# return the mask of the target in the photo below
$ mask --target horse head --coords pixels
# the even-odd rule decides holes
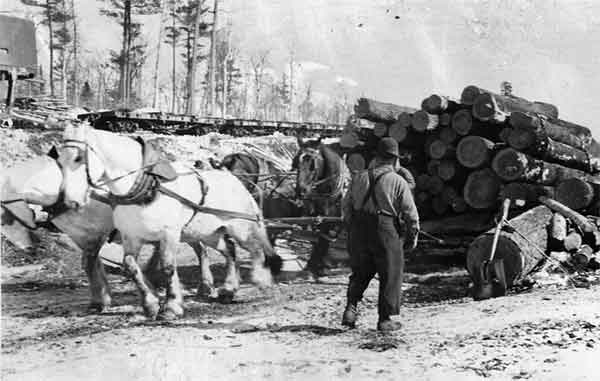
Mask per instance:
[[[298,138],[299,150],[292,162],[292,166],[297,172],[296,186],[297,196],[304,197],[311,194],[319,183],[326,175],[326,165],[322,150],[321,139],[305,141]]]
[[[98,150],[95,146],[95,137],[92,128],[86,124],[76,126],[69,124],[64,128],[63,138],[64,142],[58,153],[57,161],[61,169],[63,177],[63,182],[62,186],[65,204],[71,208],[77,208],[88,203],[91,190],[100,180],[105,174],[106,170],[102,159],[99,155]]]

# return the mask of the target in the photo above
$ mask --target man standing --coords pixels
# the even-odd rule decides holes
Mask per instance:
[[[393,331],[400,328],[400,322],[391,320],[391,316],[398,315],[401,302],[401,291],[404,267],[404,242],[409,250],[415,249],[417,243],[419,227],[419,217],[409,186],[404,178],[395,171],[398,155],[397,142],[392,138],[382,138],[377,147],[376,165],[372,168],[355,175],[349,190],[342,202],[342,213],[349,228],[349,249],[352,272],[347,292],[347,305],[343,315],[342,325],[354,328],[356,323],[357,306],[375,273],[379,275],[378,323],[377,329],[383,331]]]

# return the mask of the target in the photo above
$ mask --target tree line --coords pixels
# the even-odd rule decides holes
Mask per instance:
[[[344,88],[338,88],[330,103],[316,102],[311,84],[300,84],[295,77],[296,59],[292,48],[285,69],[279,73],[271,69],[270,50],[261,50],[244,57],[233,35],[231,25],[219,21],[221,0],[104,0],[99,14],[118,25],[121,31],[119,48],[111,50],[109,55],[91,52],[82,55],[77,7],[75,0],[20,0],[26,5],[39,8],[44,17],[42,24],[48,30],[49,69],[47,76],[47,91],[53,96],[63,97],[68,103],[93,109],[102,109],[150,107],[174,113],[179,113],[262,119],[320,121],[343,123],[352,110]],[[159,14],[159,37],[151,43],[142,32],[144,17]],[[160,62],[166,49],[169,53],[169,63]],[[170,68],[170,73],[160,73],[166,68]]]

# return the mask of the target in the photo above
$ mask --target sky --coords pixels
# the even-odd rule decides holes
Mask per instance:
[[[246,56],[265,49],[270,51],[270,64],[274,72],[282,72],[292,50],[298,63],[297,73],[305,83],[312,83],[315,91],[324,97],[342,89],[353,97],[362,96],[409,106],[419,106],[423,98],[434,92],[458,98],[464,86],[473,84],[494,91],[499,91],[501,81],[507,80],[512,83],[514,94],[528,99],[553,103],[558,107],[561,118],[585,125],[600,134],[600,109],[597,105],[600,86],[600,1],[566,0],[438,0],[426,1],[389,0],[221,0],[222,10],[219,18],[233,28],[233,38]],[[97,13],[101,0],[77,0],[84,46],[91,50],[101,51],[119,48],[119,33],[118,26]],[[148,17],[144,23],[144,32],[149,41],[155,41],[158,30],[157,17]],[[18,0],[0,0],[0,10],[23,12]]]

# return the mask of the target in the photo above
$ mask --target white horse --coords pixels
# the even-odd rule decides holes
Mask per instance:
[[[228,274],[223,287],[219,289],[219,295],[230,299],[239,287],[239,277],[235,261],[236,244],[248,251],[253,258],[252,281],[262,287],[271,285],[272,275],[265,267],[269,266],[274,273],[281,268],[281,260],[275,253],[268,240],[260,209],[251,195],[239,180],[229,172],[217,170],[198,171],[181,163],[171,163],[179,177],[159,185],[163,189],[144,201],[145,195],[138,192],[148,180],[147,170],[150,166],[145,160],[142,145],[133,139],[82,125],[78,127],[66,126],[64,133],[64,145],[59,151],[58,161],[62,169],[64,200],[69,207],[76,208],[89,203],[91,190],[104,183],[117,201],[113,213],[114,224],[121,234],[123,242],[125,268],[133,278],[141,293],[144,310],[149,317],[155,318],[160,311],[159,300],[147,284],[136,260],[142,244],[151,243],[157,245],[159,258],[158,262],[163,278],[161,282],[166,288],[167,301],[162,310],[163,318],[174,318],[183,315],[183,301],[176,266],[175,254],[177,244],[180,240],[189,244],[196,252],[199,258],[205,258],[205,246],[210,246],[222,252],[227,260]],[[201,288],[212,288],[212,273],[202,271]],[[196,210],[191,204],[201,204],[206,208],[213,208],[210,212]],[[128,204],[120,204],[119,200],[127,200]]]
[[[30,229],[35,227],[34,214],[27,204],[32,204],[47,207],[54,206],[59,202],[60,192],[63,177],[60,169],[56,161],[47,156],[40,156],[1,171],[0,187],[2,230],[2,234],[11,242],[21,249],[27,249],[33,246],[30,236]],[[98,255],[102,246],[113,229],[112,210],[109,205],[92,199],[88,205],[77,210],[67,210],[52,217],[52,224],[69,236],[82,251],[82,264],[88,277],[91,297],[90,309],[101,311],[112,303],[110,293],[103,265]]]

